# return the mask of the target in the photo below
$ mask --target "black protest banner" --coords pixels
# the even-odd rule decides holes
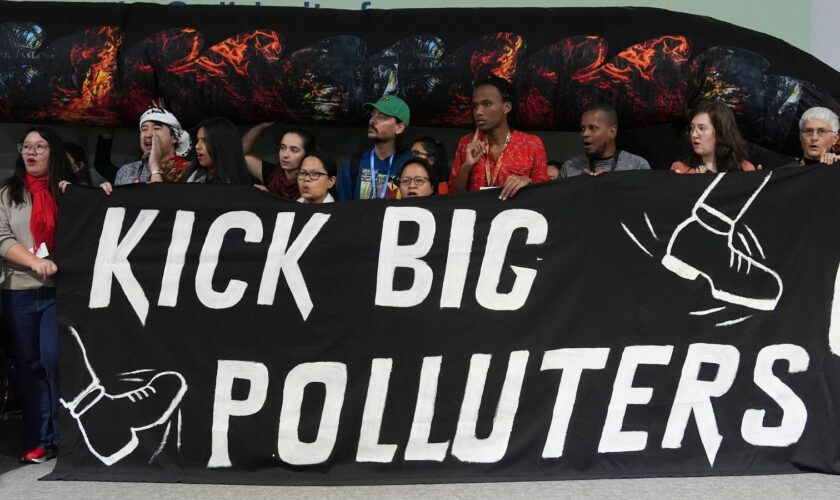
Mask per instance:
[[[535,186],[502,203],[496,191],[396,202],[365,202],[312,206],[285,202],[252,188],[211,185],[153,185],[118,189],[109,198],[94,190],[73,187],[61,198],[58,250],[63,416],[59,460],[51,478],[281,484],[325,484],[518,480],[632,476],[785,473],[800,470],[836,472],[840,457],[837,415],[840,323],[832,308],[840,249],[836,220],[840,169],[819,167],[711,176],[679,176],[664,172],[620,173]]]

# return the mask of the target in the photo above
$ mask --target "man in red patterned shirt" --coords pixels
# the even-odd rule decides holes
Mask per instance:
[[[473,191],[488,187],[502,187],[499,198],[503,200],[513,196],[523,187],[533,182],[545,182],[549,180],[545,148],[540,138],[534,135],[512,130],[509,124],[509,117],[515,111],[515,105],[512,86],[506,79],[492,75],[477,79],[473,85],[472,108],[476,131],[463,137],[457,147],[449,184],[451,192]]]

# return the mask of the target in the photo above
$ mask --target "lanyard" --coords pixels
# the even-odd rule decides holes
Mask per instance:
[[[485,179],[488,187],[493,187],[502,168],[502,157],[511,140],[512,134],[512,130],[508,132],[505,142],[500,151],[498,157],[494,163],[495,169],[494,175],[491,176],[491,167],[492,157],[489,148],[489,140],[486,135],[484,139],[488,140],[488,150],[485,156]]]
[[[485,155],[485,179],[488,187],[494,187],[496,179],[497,179],[502,167],[502,158],[505,148],[503,148],[500,152],[498,157],[495,163],[495,171],[491,168],[491,164],[492,160],[491,156],[489,152]]]
[[[145,158],[141,158],[141,164],[137,171],[137,175],[135,176],[134,183],[147,182],[142,180],[144,170],[151,172],[150,167],[148,162],[148,158],[144,157]],[[152,176],[150,172],[147,181]]]
[[[387,174],[384,181],[378,196],[377,197],[375,158],[375,149],[371,149],[370,154],[370,167],[371,177],[372,193],[374,198],[384,199],[390,175],[396,152],[390,156]]]

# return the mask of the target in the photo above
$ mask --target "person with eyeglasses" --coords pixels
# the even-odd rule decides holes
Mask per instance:
[[[411,159],[404,165],[400,178],[398,179],[401,193],[401,199],[416,197],[430,196],[437,193],[438,181],[435,170],[428,161],[422,158],[416,157]]]
[[[262,160],[250,153],[254,144],[262,132],[273,126],[275,122],[267,122],[256,125],[245,133],[242,138],[242,144],[245,155],[246,164],[251,175],[262,182],[268,192],[273,193],[290,200],[297,200],[300,195],[297,179],[297,173],[304,157],[316,151],[316,139],[313,133],[306,129],[295,127],[284,130],[280,135],[280,142],[277,152],[278,164]]]
[[[840,130],[840,121],[837,114],[829,108],[821,107],[812,107],[804,112],[799,121],[799,134],[802,151],[802,157],[795,162],[784,166],[802,166],[816,164],[823,164],[832,165],[840,160],[840,156],[833,151],[838,142],[838,130]]]
[[[411,147],[411,153],[413,157],[421,158],[427,161],[434,172],[434,175],[437,180],[436,194],[447,194],[450,171],[446,149],[444,145],[439,141],[431,137],[425,136],[415,140]]]
[[[330,192],[336,184],[336,172],[337,168],[334,160],[319,152],[314,152],[303,158],[300,169],[297,173],[297,179],[300,196],[297,201],[301,203],[330,203],[334,202],[334,198]]]
[[[55,248],[56,225],[58,208],[56,200],[61,182],[72,178],[72,169],[59,134],[45,127],[33,127],[27,131],[18,147],[20,153],[13,176],[0,183],[0,256],[2,260],[2,305],[6,327],[11,336],[18,373],[18,386],[23,402],[23,453],[20,460],[25,463],[41,463],[55,456],[59,414],[58,335],[54,275],[59,271],[52,258]]]
[[[683,160],[675,162],[670,167],[671,171],[682,174],[698,174],[737,171],[755,171],[756,167],[746,159],[746,147],[736,123],[735,117],[730,107],[721,101],[709,100],[698,103],[689,113],[689,126],[685,129],[690,148]]]

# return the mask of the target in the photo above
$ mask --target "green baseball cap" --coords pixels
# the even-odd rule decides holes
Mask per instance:
[[[410,112],[408,105],[399,97],[392,95],[387,95],[382,97],[375,103],[364,103],[364,109],[374,108],[386,115],[391,116],[396,118],[407,126],[409,124]]]

